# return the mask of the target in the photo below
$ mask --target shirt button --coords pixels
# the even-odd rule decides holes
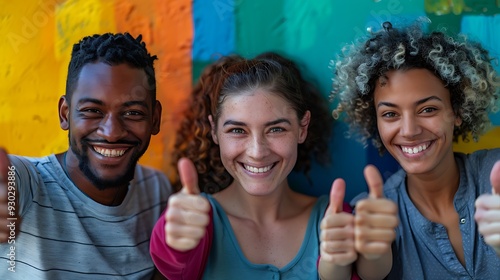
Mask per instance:
[[[467,223],[466,222],[466,220],[467,219],[464,218],[460,219],[460,223],[463,224]]]

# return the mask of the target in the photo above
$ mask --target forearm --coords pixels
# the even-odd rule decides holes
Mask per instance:
[[[352,265],[348,265],[344,266],[337,265],[323,261],[320,259],[318,267],[318,270],[320,279],[325,280],[336,279],[334,280],[341,279],[351,279],[352,267]]]
[[[360,254],[358,259],[356,262],[356,271],[360,278],[366,280],[371,280],[384,279],[389,273],[392,268],[392,253],[393,252],[389,251],[376,260],[371,260],[367,259]]]
[[[213,222],[211,219],[204,236],[201,239],[198,245],[194,248],[185,252],[182,252],[172,248],[165,242],[165,227],[166,221],[163,214],[155,226],[152,233],[150,243],[150,253],[153,261],[158,270],[169,279],[201,279],[208,257],[208,256],[213,239]],[[210,217],[212,217],[212,208],[209,213]]]

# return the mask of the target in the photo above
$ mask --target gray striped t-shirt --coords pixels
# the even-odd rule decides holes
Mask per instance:
[[[149,243],[152,230],[165,207],[168,197],[172,192],[172,187],[164,174],[152,169],[137,165],[134,178],[130,183],[128,193],[120,206],[105,206],[94,201],[79,190],[65,174],[55,155],[41,158],[33,158],[10,156],[11,163],[15,166],[17,174],[15,181],[17,189],[18,209],[23,221],[14,221],[20,231],[14,238],[15,243],[0,243],[0,279],[24,279],[28,280],[49,279],[150,279],[155,269],[149,253]]]

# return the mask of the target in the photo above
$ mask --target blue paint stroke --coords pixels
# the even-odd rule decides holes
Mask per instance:
[[[235,18],[234,14],[235,4],[234,2],[239,0],[194,0],[193,5],[194,35],[194,39],[192,51],[192,56],[193,60],[208,61],[215,60],[221,55],[226,55],[234,53],[235,49]]]

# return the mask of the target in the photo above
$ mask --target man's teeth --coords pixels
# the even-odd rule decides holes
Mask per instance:
[[[413,147],[407,147],[401,146],[403,152],[410,154],[415,154],[427,149],[428,147],[428,145],[426,144],[422,145]]]
[[[109,149],[94,147],[94,150],[98,153],[106,157],[117,157],[121,156],[125,153],[126,149]]]
[[[253,173],[264,173],[268,171],[272,168],[273,165],[270,165],[266,167],[263,167],[259,168],[247,165],[244,165],[244,168],[249,171]]]

